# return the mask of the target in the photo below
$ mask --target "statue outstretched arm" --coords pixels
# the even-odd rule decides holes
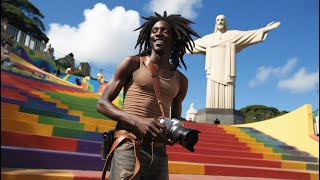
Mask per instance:
[[[276,22],[274,21],[270,23],[264,28],[264,33],[266,33],[271,30],[277,28],[279,26],[280,26],[281,23],[280,22]]]
[[[194,46],[191,48],[193,48],[191,53],[188,49],[186,49],[186,53],[189,54],[206,54],[206,49],[209,45],[208,46],[208,42],[209,44],[208,37],[206,36],[202,38],[200,38],[194,41]]]

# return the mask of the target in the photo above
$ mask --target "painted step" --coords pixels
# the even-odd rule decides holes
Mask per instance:
[[[275,160],[282,160],[295,161],[308,162],[315,163],[319,163],[319,162],[318,158],[310,156],[292,155],[285,154],[271,153],[248,152],[245,152],[239,151],[236,149],[223,149],[203,148],[197,148],[196,147],[195,152],[191,153],[193,154],[215,155],[218,156],[237,157],[252,158],[262,159]],[[183,147],[178,145],[179,146],[174,145],[176,146],[167,146],[167,152],[177,152],[190,153],[190,152]]]
[[[32,134],[46,136],[52,136],[69,138],[87,140],[100,142],[102,134],[97,132],[92,132],[73,129],[71,129],[60,127],[55,127],[51,125],[47,125],[35,123],[23,122],[12,120],[10,121],[1,121],[1,131],[5,131],[16,132]]]
[[[2,145],[22,147],[43,149],[54,150],[66,151],[87,153],[98,154],[101,152],[101,142],[97,142],[64,138],[44,136],[35,135],[19,133],[15,132],[1,131],[2,141]],[[200,151],[199,147],[196,151],[197,154],[218,155],[225,156],[242,157],[263,159],[263,154],[259,153],[233,151],[214,149],[209,149]],[[167,151],[170,152],[178,152],[189,153],[183,147],[178,144],[174,146],[168,146]]]
[[[277,179],[289,179],[312,180],[319,180],[319,172],[309,171],[298,171],[286,170],[270,168],[263,168],[240,166],[221,165],[211,164],[188,163],[182,162],[175,162],[169,161],[169,173],[174,174],[192,174],[192,177],[205,177],[200,175],[210,175],[217,176],[223,180],[228,179],[234,179],[263,180],[260,178]],[[47,180],[53,178],[61,180],[68,179],[89,179],[87,180],[101,178],[101,171],[83,171],[65,170],[57,169],[53,170],[47,169],[24,169],[20,169],[2,168],[1,176],[5,179],[7,178],[31,180],[45,179]],[[73,172],[79,172],[74,174]]]
[[[18,180],[44,180],[42,179],[51,180],[58,180],[56,179],[63,180],[101,180],[102,171],[92,171],[70,170],[63,170],[59,169],[55,170],[41,169],[21,169],[1,168],[1,176],[3,179]],[[269,178],[247,177],[223,176],[208,175],[179,174],[169,174],[170,180],[282,180],[280,179]],[[105,178],[108,179],[109,173],[108,171]]]
[[[65,151],[86,153],[95,154],[100,154],[101,150],[101,142],[88,141],[84,140],[65,138],[51,136],[45,136],[35,135],[13,132],[1,131],[1,145],[21,147],[42,149],[53,150]],[[233,150],[227,150],[203,148],[197,148],[195,152],[191,153],[187,150],[178,144],[173,146],[167,146],[167,152],[178,152],[194,154],[201,154],[232,157],[255,158],[259,159],[280,160],[286,160],[308,162],[313,162],[318,163],[317,158],[305,156],[294,156],[275,154],[260,153],[248,152],[244,152]]]
[[[103,161],[100,154],[93,154],[73,152],[60,151],[37,149],[26,148],[9,146],[1,146],[1,154],[2,158],[1,163],[3,167],[16,168],[42,168],[55,169],[59,168],[66,169],[91,170],[100,170],[103,165]],[[233,165],[244,166],[261,167],[285,169],[306,170],[319,170],[319,164],[310,163],[287,161],[266,160],[245,158],[224,157],[208,155],[204,155],[184,153],[177,153],[167,152],[169,161],[184,161],[196,163],[215,164]],[[32,159],[41,159],[41,161],[32,161]],[[80,163],[81,161],[87,163]],[[87,165],[90,164],[90,167]]]
[[[51,150],[64,151],[84,153],[95,154],[100,154],[101,150],[101,143],[99,142],[90,141],[75,139],[58,137],[50,136],[46,136],[34,135],[22,133],[3,131],[1,131],[1,145],[20,147],[31,148]]]
[[[262,167],[279,168],[290,169],[311,170],[317,170],[319,169],[319,165],[315,163],[296,162],[292,161],[274,160],[257,159],[249,158],[235,157],[231,157],[211,155],[196,154],[186,153],[167,152],[170,161],[183,161],[200,163],[221,164],[232,165]]]

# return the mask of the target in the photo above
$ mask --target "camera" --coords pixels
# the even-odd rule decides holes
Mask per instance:
[[[115,135],[115,130],[109,130],[105,131],[102,135],[103,135],[102,142],[102,149],[101,156],[102,154],[102,159],[106,159],[109,152],[112,146],[115,139],[114,137]]]
[[[178,143],[181,145],[185,148],[192,152],[194,152],[194,147],[193,147],[198,141],[198,133],[202,133],[200,131],[193,129],[189,128],[185,128],[183,123],[177,119],[161,118],[160,119],[160,123],[164,124],[166,127],[167,131],[164,131],[165,136],[166,136],[171,140],[176,143]]]

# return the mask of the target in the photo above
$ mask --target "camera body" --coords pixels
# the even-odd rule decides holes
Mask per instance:
[[[178,143],[187,149],[192,152],[194,152],[194,147],[193,147],[198,141],[198,133],[202,133],[200,131],[193,129],[189,128],[185,128],[183,123],[177,119],[173,118],[174,119],[166,118],[162,118],[164,117],[160,118],[160,123],[161,123],[166,126],[167,131],[164,131],[164,134],[171,140],[176,143]]]
[[[109,152],[112,146],[115,139],[115,130],[109,130],[105,131],[102,135],[103,135],[102,142],[102,149],[101,156],[102,154],[102,159],[106,159]]]

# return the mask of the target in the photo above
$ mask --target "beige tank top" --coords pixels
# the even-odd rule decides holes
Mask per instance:
[[[133,74],[133,79],[130,83],[125,86],[124,91],[124,96],[125,94],[123,109],[127,113],[139,116],[146,117],[161,117],[161,112],[159,106],[158,101],[156,97],[152,79],[151,74],[141,57],[140,62],[140,68]],[[170,113],[170,107],[173,100],[179,92],[179,77],[180,73],[177,69],[174,74],[170,79],[166,79],[159,76],[157,76],[158,82],[160,89],[161,98],[163,103],[162,103],[164,111],[166,117],[169,117]]]

